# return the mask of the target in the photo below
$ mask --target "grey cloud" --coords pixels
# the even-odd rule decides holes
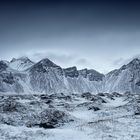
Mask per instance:
[[[36,53],[29,55],[28,56],[33,60],[37,62],[38,61],[44,58],[48,58],[52,61],[58,65],[61,65],[63,67],[68,66],[74,64],[75,59],[76,61],[76,56],[73,54],[69,55],[71,54],[66,54],[58,52],[39,52],[41,53]]]
[[[65,68],[66,67],[76,66],[79,69],[85,68],[89,66],[91,66],[90,62],[85,58],[78,57],[78,56],[74,54],[70,54],[55,52],[51,51],[53,52],[44,52],[36,53],[28,55],[29,58],[36,62],[39,61],[44,58],[48,58],[52,61],[58,65],[60,65],[60,66]]]
[[[115,66],[122,66],[120,65],[124,64],[125,59],[123,58],[118,58],[120,59],[116,59],[115,62],[114,60],[112,64]]]
[[[90,63],[85,59],[83,58],[78,60],[77,59],[77,64],[85,64],[83,65],[87,64],[86,65]]]

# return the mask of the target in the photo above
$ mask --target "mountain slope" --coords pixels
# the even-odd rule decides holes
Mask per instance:
[[[27,76],[23,74],[15,71],[10,68],[9,67],[7,63],[4,62],[6,61],[0,61],[0,92],[6,92],[19,93],[24,92],[24,88],[20,82],[22,80]]]
[[[132,93],[139,93],[140,91],[140,61],[139,59],[135,59],[133,60],[128,64],[127,65],[123,65],[120,69],[112,71],[113,72],[108,73],[105,77],[104,82],[103,80],[104,87],[104,91],[107,92],[114,92],[114,91],[123,93],[127,91],[131,92]]]
[[[20,57],[22,58],[14,59],[10,62],[4,61],[0,61],[0,92],[32,93],[36,93],[34,92],[41,93],[58,93],[62,92],[69,93],[77,93],[90,92],[94,93],[105,92],[119,92],[124,93],[128,91],[132,93],[139,93],[140,91],[140,59],[135,59],[126,65],[123,66],[119,69],[114,70],[105,75],[102,74],[96,71],[91,69],[89,70],[87,69],[79,70],[78,71],[76,67],[63,68],[57,65],[47,58],[40,61],[36,63],[33,63],[32,61],[25,57]]]
[[[98,90],[99,86],[98,81],[90,81],[85,77],[84,77],[81,75],[80,74],[76,67],[73,67],[64,69],[54,63],[48,59],[44,59],[42,60],[31,67],[28,71],[29,73],[30,83],[34,91],[40,92],[44,92],[48,93],[53,92],[82,92],[93,91],[97,93],[99,89]]]
[[[63,72],[62,68],[58,66],[52,62],[48,59],[44,59],[34,65],[30,68],[28,70],[29,76],[31,87],[32,87],[34,91],[40,92],[44,92],[48,93],[53,92],[61,92],[66,89],[65,88],[63,81]]]

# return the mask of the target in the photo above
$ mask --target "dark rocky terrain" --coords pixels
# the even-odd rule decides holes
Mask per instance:
[[[0,140],[22,140],[26,139],[29,140],[34,139],[38,140],[41,139],[45,140],[46,138],[50,140],[60,139],[69,140],[75,140],[79,139],[86,140],[96,139],[98,140],[103,138],[104,140],[125,139],[129,139],[136,140],[140,137],[139,133],[140,115],[140,94],[129,94],[131,93],[120,94],[115,92],[110,94],[108,93],[101,93],[94,95],[89,92],[85,93],[79,94],[68,94],[60,93],[48,95],[47,94],[35,95],[0,95]]]

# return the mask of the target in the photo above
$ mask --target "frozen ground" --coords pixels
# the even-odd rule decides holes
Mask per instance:
[[[19,111],[15,110],[7,112],[1,111],[0,116],[0,140],[140,140],[140,109],[139,111],[140,95],[133,95],[129,94],[125,95],[110,94],[96,95],[85,94],[84,96],[78,95],[73,95],[69,96],[63,95],[53,95],[48,99],[53,101],[45,103],[48,97],[46,99],[44,94],[43,99],[40,98],[41,95],[35,95],[32,97],[27,97],[26,99],[22,97],[16,96],[16,101],[25,106],[29,109],[28,114],[31,112],[30,108],[33,110],[34,114],[39,112],[52,106],[58,110],[65,112],[68,115],[67,120],[69,117],[73,119],[73,121],[65,121],[62,125],[56,125],[54,129],[49,129],[41,128],[37,126],[28,127],[23,123],[27,121],[25,121],[22,117],[23,121],[19,120],[21,112]],[[1,98],[0,107],[2,107],[4,98],[8,98],[5,96]],[[28,104],[33,101],[41,104],[39,106],[35,104]],[[5,118],[10,116],[10,123]],[[19,119],[15,117],[15,111],[18,115]],[[32,121],[36,122],[36,117],[34,117]],[[15,119],[16,120],[12,120],[12,119],[14,115]],[[22,112],[24,115],[26,112]],[[13,95],[12,98],[15,98]]]

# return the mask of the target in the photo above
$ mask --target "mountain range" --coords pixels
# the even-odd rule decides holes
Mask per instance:
[[[106,92],[110,92],[108,93],[115,92],[123,93],[127,92],[134,93],[139,93],[140,91],[140,59],[136,58],[134,59],[126,65],[124,65],[119,69],[114,70],[104,75],[93,69],[86,69],[79,70],[78,71],[76,67],[62,68],[63,67],[57,65],[47,58],[43,59],[39,62],[35,63],[28,58],[26,57],[22,57],[18,58],[13,58],[10,62],[1,60],[0,63],[0,92],[3,93],[16,93],[20,94],[39,93],[48,93],[46,94],[55,93],[80,93],[89,92],[93,93]]]

